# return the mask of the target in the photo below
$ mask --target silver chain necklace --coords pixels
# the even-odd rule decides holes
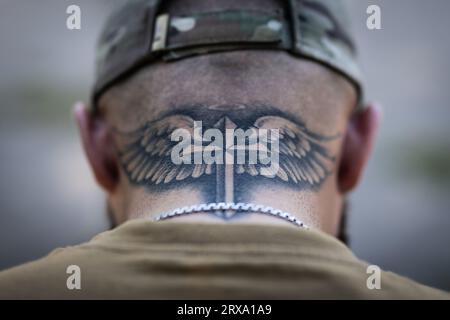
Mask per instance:
[[[291,214],[271,207],[249,203],[227,203],[221,202],[219,203],[214,203],[202,204],[177,208],[169,212],[163,213],[153,218],[154,221],[164,220],[186,215],[215,211],[223,212],[228,211],[243,212],[264,214],[285,220],[297,226],[306,229],[310,228],[300,220]]]

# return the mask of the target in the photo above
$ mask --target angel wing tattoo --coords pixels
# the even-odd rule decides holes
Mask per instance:
[[[171,134],[177,129],[183,128],[192,132],[194,128],[194,120],[188,116],[182,115],[169,116],[157,121],[149,122],[134,132],[124,134],[131,141],[120,154],[122,165],[131,182],[138,184],[155,185],[164,184],[168,184],[175,181],[183,181],[189,178],[196,179],[206,174],[208,175],[212,174],[212,166],[204,164],[189,164],[175,165],[171,160],[171,153],[172,149],[178,143],[171,140]]]
[[[260,177],[288,185],[295,188],[318,188],[330,173],[329,168],[331,163],[335,161],[334,157],[330,155],[325,146],[326,143],[338,137],[337,135],[328,137],[312,132],[303,124],[288,119],[280,115],[268,115],[260,116],[249,125],[244,126],[244,130],[249,128],[262,129],[278,129],[279,157],[279,164],[278,169],[270,178],[262,173],[263,165],[246,163],[233,165],[225,164],[189,164],[183,163],[178,165],[173,163],[171,159],[171,152],[178,142],[171,140],[171,136],[174,131],[181,128],[188,130],[194,137],[194,118],[184,114],[174,114],[155,121],[149,122],[135,131],[121,134],[126,141],[125,146],[120,152],[120,156],[122,167],[132,183],[155,188],[170,188],[176,184],[185,183],[198,179],[214,179],[216,186],[216,202],[234,202],[234,186],[236,177]],[[242,119],[232,119],[227,116],[222,116],[209,128],[218,128],[223,131],[227,128],[241,128],[240,123]],[[192,154],[202,152],[202,148],[193,148]],[[205,142],[200,142],[203,147]]]
[[[263,116],[256,120],[254,126],[259,129],[279,129],[279,150],[280,154],[279,167],[276,177],[285,182],[291,182],[296,185],[303,187],[319,187],[330,173],[328,167],[330,163],[335,161],[335,157],[331,156],[323,144],[338,137],[337,135],[328,137],[316,134],[307,129],[305,125],[296,123],[285,118],[277,116]],[[248,165],[244,165],[244,172],[253,175],[258,175],[260,172],[257,167],[253,168]],[[241,168],[238,172],[242,172]]]

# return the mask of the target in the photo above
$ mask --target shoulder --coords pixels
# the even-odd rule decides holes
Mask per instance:
[[[87,265],[98,262],[99,257],[98,250],[87,243],[78,246],[62,248],[58,248],[43,258],[14,267],[0,272],[0,299],[62,299],[74,297],[76,298],[78,294],[70,284],[70,276],[77,276],[76,273],[81,273],[84,268],[85,270]]]

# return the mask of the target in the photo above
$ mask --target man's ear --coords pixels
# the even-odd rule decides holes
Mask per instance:
[[[378,128],[381,115],[381,108],[378,106],[370,105],[363,110],[352,115],[349,121],[342,149],[342,154],[338,172],[338,185],[341,192],[346,193],[350,191],[356,186],[359,181],[363,171],[371,153],[375,138]]]
[[[74,115],[79,129],[80,135],[84,149],[96,179],[100,186],[104,188],[107,192],[112,193],[115,189],[118,183],[118,169],[116,155],[114,145],[107,126],[104,120],[92,114],[83,103],[77,103],[74,108]]]

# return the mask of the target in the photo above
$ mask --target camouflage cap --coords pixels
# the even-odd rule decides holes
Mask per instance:
[[[356,62],[355,47],[349,34],[349,22],[342,0],[278,0],[279,8],[271,11],[264,8],[260,10],[216,10],[186,15],[172,15],[164,10],[164,6],[169,0],[137,0],[129,1],[108,19],[98,44],[96,81],[93,93],[93,104],[94,108],[99,97],[111,86],[132,74],[147,64],[157,61],[170,61],[196,55],[224,51],[250,49],[272,49],[285,50],[296,56],[313,60],[326,66],[343,75],[355,85],[359,96],[358,106],[362,105],[362,88],[359,68]]]

